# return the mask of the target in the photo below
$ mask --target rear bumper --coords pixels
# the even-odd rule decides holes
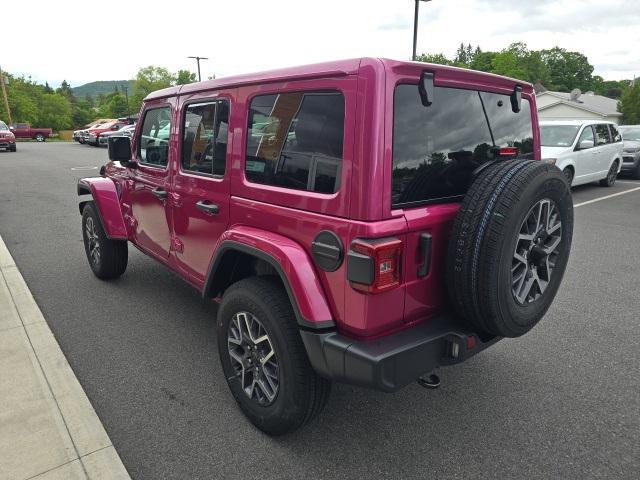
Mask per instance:
[[[455,317],[449,314],[443,314],[419,325],[379,339],[367,341],[355,340],[335,332],[319,332],[300,330],[312,367],[321,375],[331,380],[375,389],[388,392],[396,391],[414,381],[423,374],[431,371],[438,367],[462,362],[497,342],[502,337],[496,337],[481,339],[478,335],[462,326]]]

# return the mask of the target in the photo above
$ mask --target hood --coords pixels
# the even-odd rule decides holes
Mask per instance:
[[[630,140],[624,140],[623,144],[623,148],[626,149],[640,149],[640,141]]]
[[[541,154],[543,159],[552,158],[557,158],[563,154],[568,153],[573,151],[573,147],[553,147],[541,146]]]

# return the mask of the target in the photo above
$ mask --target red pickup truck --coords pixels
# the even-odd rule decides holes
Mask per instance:
[[[43,142],[52,135],[52,128],[32,128],[29,123],[17,123],[11,127],[11,131],[12,131],[16,138],[28,138],[35,139],[39,142]]]

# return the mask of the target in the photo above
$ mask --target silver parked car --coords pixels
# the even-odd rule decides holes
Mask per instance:
[[[640,179],[640,125],[627,125],[623,126],[618,126],[623,138],[623,155],[622,172],[630,174],[636,179]]]

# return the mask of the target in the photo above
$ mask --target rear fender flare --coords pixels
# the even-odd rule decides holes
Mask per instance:
[[[217,294],[216,282],[221,281],[216,276],[218,269],[226,255],[233,255],[239,253],[249,255],[264,261],[271,265],[280,277],[289,297],[300,327],[315,329],[335,328],[335,324],[321,285],[308,255],[301,245],[288,238],[278,234],[251,227],[238,227],[226,232],[221,238],[211,261],[202,294],[206,298],[210,298]]]
[[[115,183],[111,179],[102,177],[87,178],[78,180],[77,191],[78,195],[91,195],[98,211],[102,225],[108,238],[122,240],[127,240],[128,236],[124,217],[120,205],[120,201]],[[79,206],[81,214],[87,201],[81,201]]]

